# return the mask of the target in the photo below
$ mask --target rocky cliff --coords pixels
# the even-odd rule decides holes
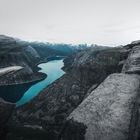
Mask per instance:
[[[81,129],[81,130],[85,128],[85,133],[81,134],[84,136],[82,138],[86,140],[123,140],[138,140],[140,137],[140,120],[139,122],[140,116],[139,110],[140,92],[140,78],[139,73],[140,55],[140,42],[133,42],[133,43],[123,47],[129,51],[127,59],[123,63],[123,67],[121,73],[118,73],[110,75],[94,90],[90,92],[88,97],[84,99],[80,105],[67,117],[67,121],[70,122],[66,127],[62,134],[63,139],[68,140],[66,136],[71,134],[72,132],[69,131],[69,128],[73,127],[77,123],[84,125]],[[76,133],[70,139],[79,139]],[[79,132],[80,130],[76,131]]]
[[[72,112],[68,118],[68,119],[72,119],[77,122],[82,123],[87,127],[85,135],[85,139],[88,140],[124,140],[128,138],[129,134],[129,130],[130,124],[132,117],[132,112],[134,108],[134,104],[136,99],[139,98],[140,77],[136,75],[120,74],[112,74],[106,78],[104,82],[99,85],[97,89],[93,90],[87,98]]]
[[[36,66],[39,62],[40,61],[40,57],[36,50],[30,46],[24,45],[26,44],[19,43],[16,39],[2,35],[0,35],[0,97],[1,97],[8,101],[15,102],[20,99],[27,89],[35,82],[43,79],[47,76],[42,73],[39,73],[38,71],[38,67]],[[12,94],[11,92],[12,90]]]
[[[36,51],[31,46],[27,46],[19,43],[13,38],[1,35],[0,38],[0,69],[1,67],[0,71],[3,68],[11,67],[16,66],[14,67],[21,66],[22,68],[22,69],[15,73],[11,72],[10,73],[3,76],[1,74],[0,79],[0,85],[4,85],[17,84],[23,83],[35,80],[39,80],[39,79],[43,78],[43,76],[42,74],[37,72],[38,70],[38,68],[36,66],[40,59],[40,57]],[[12,76],[9,75],[12,74]]]
[[[66,74],[45,89],[37,96],[30,102],[18,108],[13,115],[12,119],[13,125],[11,123],[13,129],[11,130],[10,134],[11,137],[16,137],[18,140],[20,136],[24,139],[28,139],[30,131],[33,133],[32,138],[35,139],[40,135],[35,133],[34,129],[41,128],[40,131],[46,134],[42,139],[48,139],[55,140],[59,139],[70,140],[74,139],[76,140],[89,139],[93,140],[97,136],[86,137],[90,133],[96,129],[96,127],[100,127],[100,122],[96,122],[102,117],[98,116],[98,112],[102,115],[106,114],[106,116],[110,115],[109,110],[110,108],[115,112],[114,108],[120,111],[122,106],[126,104],[131,104],[138,95],[137,91],[139,86],[139,76],[136,75],[128,76],[124,74],[119,74],[109,75],[115,73],[120,73],[125,70],[123,70],[127,62],[132,49],[135,45],[131,47],[129,46],[112,48],[104,47],[94,47],[88,48],[73,55],[64,60],[65,64],[64,70],[66,71]],[[88,123],[84,123],[84,121],[79,121],[73,114],[80,114],[76,111],[85,100],[87,100],[86,104],[88,104],[89,108],[84,108],[87,111],[86,114],[83,107],[82,109],[85,116],[82,114],[82,110],[80,116],[86,121],[85,118],[86,115],[92,117],[88,119]],[[120,121],[122,117],[118,116],[118,120],[117,119],[112,112],[113,115],[109,117],[114,121],[119,121]],[[93,114],[89,109],[91,106],[91,111],[93,105],[95,112],[97,112],[97,116],[95,113],[95,120]],[[92,126],[91,132],[89,127],[90,121],[97,124]],[[29,130],[25,136],[22,131],[28,127]],[[97,135],[98,138],[100,134],[100,139],[102,139],[104,136],[101,131]],[[109,122],[104,117],[105,123],[102,127],[107,126]],[[101,86],[102,90],[100,93],[95,91]],[[12,130],[16,130],[20,128],[20,132],[17,134]],[[125,102],[117,106],[117,103],[122,102],[124,97]],[[87,99],[92,95],[93,97],[91,101]],[[96,106],[94,106],[94,92],[95,92],[95,101]],[[122,111],[132,111],[126,108]],[[98,100],[98,96],[102,97],[101,101]],[[109,131],[116,130],[111,128],[107,130]],[[115,107],[110,107],[113,102]],[[107,81],[107,85],[106,83],[102,82],[106,79]],[[119,91],[123,93],[119,93],[115,95],[115,92],[119,92]],[[133,80],[127,83],[124,82],[129,80]],[[124,129],[130,124],[126,121],[127,125]],[[119,137],[119,131],[116,137],[117,138]],[[108,83],[112,79],[113,83]],[[132,83],[133,89],[131,90],[131,85]],[[103,90],[104,86],[105,86],[106,91]],[[125,86],[128,86],[128,89],[125,89]],[[128,93],[124,94],[125,90]],[[113,139],[116,136],[112,135]],[[135,92],[131,95],[130,93]],[[104,104],[102,104],[102,99],[103,101]],[[115,123],[113,124],[115,128]],[[110,78],[106,77],[110,76]],[[126,102],[130,100],[130,102]],[[14,124],[18,124],[15,126]],[[92,133],[96,133],[96,131]]]
[[[139,103],[140,97],[139,93],[140,89],[140,78],[139,73],[140,55],[140,42],[134,42],[122,47],[109,48],[107,47],[95,47],[87,48],[69,57],[64,60],[65,66],[63,69],[66,71],[66,74],[42,91],[41,93],[28,103],[16,109],[13,114],[9,122],[9,129],[7,137],[8,140],[13,140],[11,139],[20,140],[18,139],[26,140],[30,139],[37,140],[41,139],[42,140],[48,139],[49,140],[110,140],[137,140],[140,138]]]

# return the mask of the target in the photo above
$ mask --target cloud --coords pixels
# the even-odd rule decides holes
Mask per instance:
[[[55,29],[55,25],[53,24],[45,24],[45,29],[49,30],[50,31],[54,30]]]

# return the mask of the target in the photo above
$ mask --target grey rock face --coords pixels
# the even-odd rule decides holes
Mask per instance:
[[[10,66],[12,67],[1,68],[0,71],[0,76],[6,75],[7,74],[16,72],[22,69],[24,67],[18,66]]]
[[[2,77],[0,77],[0,85],[5,85],[16,84],[33,81],[38,80],[43,78],[42,74],[38,73],[38,69],[36,66],[40,59],[38,54],[35,49],[34,49],[30,46],[28,46],[18,42],[16,39],[9,37],[1,35],[0,38],[0,68],[2,68],[14,66],[19,66],[23,67],[23,69],[13,74],[13,73],[10,75],[5,75]]]
[[[104,47],[100,48],[100,47],[98,48],[89,48],[85,50],[80,52],[71,58],[71,57],[64,60],[65,64],[64,70],[68,72],[71,72],[71,76],[72,75],[81,82],[82,82],[82,84],[86,86],[90,86],[90,87],[94,84],[102,82],[109,74],[121,71],[123,64],[120,64],[120,61],[126,60],[128,52],[123,48],[108,48]]]
[[[13,38],[5,36],[6,35],[0,35],[0,45],[7,45],[12,43],[16,43],[16,42]]]
[[[130,44],[135,45],[136,45],[140,44],[140,40],[135,40],[137,41],[134,41]]]
[[[1,126],[7,122],[7,120],[10,116],[12,112],[15,107],[15,104],[10,103],[5,101],[1,98],[0,99],[0,126]]]
[[[11,116],[12,113],[15,107],[15,104],[9,103],[4,101],[4,100],[0,98],[0,139],[3,140],[6,138],[6,128],[7,130],[6,125],[8,121]]]
[[[126,62],[123,67],[122,72],[125,73],[136,73],[140,74],[140,45],[137,45],[133,47],[130,53]]]
[[[135,101],[139,96],[140,77],[138,75],[118,74],[112,74],[96,89],[73,111],[68,118],[68,119],[72,119],[77,122],[82,123],[87,126],[85,137],[86,140],[126,140],[129,136],[129,128],[132,115],[133,106]]]
[[[40,57],[36,50],[32,47],[31,46],[27,46],[25,50],[27,54],[31,57],[35,59],[40,59]]]

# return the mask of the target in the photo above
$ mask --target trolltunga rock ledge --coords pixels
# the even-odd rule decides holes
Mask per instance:
[[[86,140],[126,140],[129,136],[129,128],[132,115],[133,104],[138,96],[138,92],[140,84],[140,77],[137,75],[131,74],[133,75],[123,74],[112,74],[102,83],[101,83],[99,87],[92,92],[91,93],[70,115],[67,119],[72,119],[76,122],[84,124],[87,127],[85,137]]]

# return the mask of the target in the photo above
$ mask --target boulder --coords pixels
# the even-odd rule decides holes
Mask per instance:
[[[138,75],[132,74],[133,75],[125,74],[112,74],[106,78],[104,82],[99,85],[96,89],[92,91],[88,97],[69,115],[68,120],[72,120],[76,123],[80,123],[87,127],[85,135],[85,140],[125,140],[130,137],[131,137],[131,140],[134,139],[130,136],[130,130],[131,130],[130,126],[133,126],[139,122],[135,118],[133,122],[132,115],[133,117],[134,118],[138,117],[135,112],[133,114],[134,106],[136,110],[138,109],[138,106],[135,106],[134,105],[139,97],[139,95],[140,77]],[[73,138],[73,139],[77,139],[76,134]]]

